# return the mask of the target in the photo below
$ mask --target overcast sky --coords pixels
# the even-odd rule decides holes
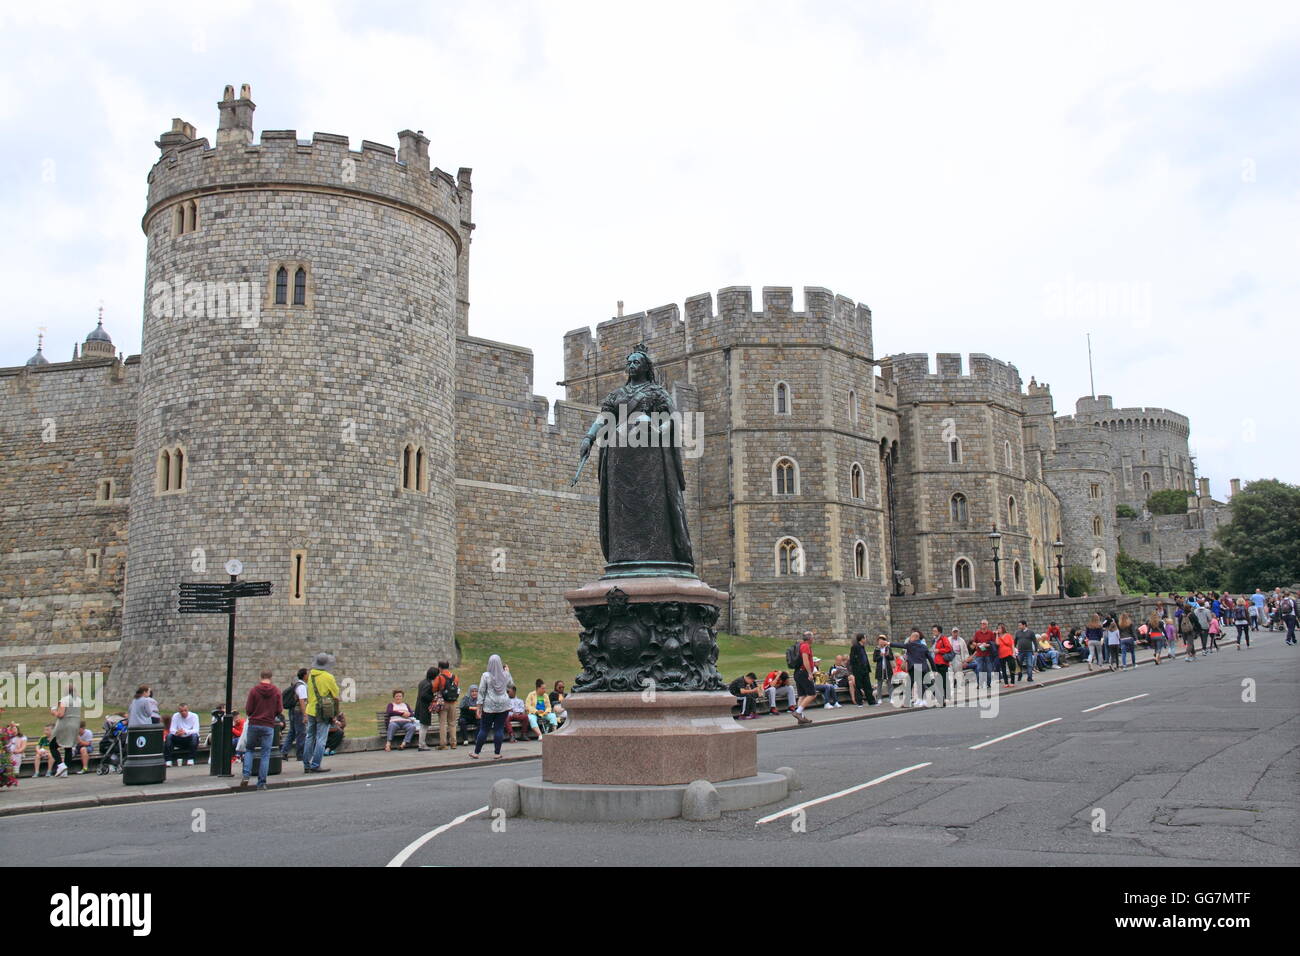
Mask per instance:
[[[179,115],[213,141],[223,85],[252,84],[256,128],[340,133],[396,146],[398,129],[423,129],[441,169],[474,168],[476,225],[470,276],[471,333],[533,349],[536,392],[562,398],[562,333],[612,317],[620,298],[630,313],[732,285],[779,286],[824,286],[872,306],[877,352],[987,352],[1050,384],[1061,414],[1090,389],[1084,333],[1092,332],[1097,389],[1122,405],[1167,406],[1192,418],[1192,449],[1220,499],[1230,477],[1300,479],[1295,390],[1300,366],[1295,320],[1300,294],[1300,3],[984,3],[544,2],[108,4],[7,3],[0,14],[0,276],[7,294],[0,331],[0,365],[26,361],[44,325],[47,357],[62,362],[93,327],[99,303],[118,349],[139,352],[145,245],[140,225],[156,137]]]

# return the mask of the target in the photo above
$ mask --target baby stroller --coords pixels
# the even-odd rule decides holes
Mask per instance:
[[[124,758],[127,726],[125,719],[120,715],[108,715],[104,721],[104,732],[100,742],[100,760],[97,774],[121,773]]]

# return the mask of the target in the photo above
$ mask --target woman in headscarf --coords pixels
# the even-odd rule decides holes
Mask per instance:
[[[470,756],[476,760],[487,738],[488,729],[492,728],[495,759],[500,759],[506,719],[510,711],[511,704],[506,691],[510,682],[508,672],[505,668],[499,655],[494,654],[489,658],[487,671],[483,673],[478,685],[479,690],[477,712],[479,723],[474,751]]]

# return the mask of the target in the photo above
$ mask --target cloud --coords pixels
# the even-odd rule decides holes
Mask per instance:
[[[258,128],[335,132],[395,144],[397,129],[423,128],[441,168],[474,167],[476,223],[471,276],[471,332],[534,349],[537,390],[558,398],[563,332],[608,318],[621,298],[630,312],[730,285],[824,285],[872,305],[878,351],[987,351],[1052,384],[1060,412],[1089,389],[1084,333],[1093,333],[1098,388],[1121,404],[1169,406],[1191,417],[1202,470],[1221,494],[1229,477],[1297,477],[1300,454],[1289,440],[1288,375],[1267,373],[1297,296],[1298,133],[1293,122],[1300,16],[1290,4],[1126,4],[586,3],[377,3],[226,4],[220,11],[155,3],[124,10],[50,5],[0,15],[0,132],[11,147],[2,158],[0,279],[9,292],[0,361],[21,362],[32,352],[37,324],[49,326],[49,354],[62,358],[90,330],[100,297],[116,343],[138,351],[145,248],[139,225],[156,136],[178,115],[212,138],[221,87],[252,82]],[[1128,290],[1129,311],[1051,315],[1049,289],[1069,281]],[[1246,354],[1255,373],[1243,380],[1227,358]]]

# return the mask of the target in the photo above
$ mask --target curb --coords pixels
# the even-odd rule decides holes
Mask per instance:
[[[108,807],[128,803],[157,802],[206,796],[225,796],[239,793],[243,788],[236,783],[228,786],[211,786],[161,791],[146,787],[136,790],[119,791],[95,796],[80,796],[63,799],[43,800],[36,803],[0,806],[0,818],[54,811]],[[423,773],[433,773],[486,765],[483,761],[467,759],[461,762],[437,766],[369,770],[350,773],[330,773],[327,779],[296,777],[278,781],[273,789],[319,786],[340,782],[353,782]],[[501,760],[486,762],[494,765],[540,759],[538,755],[503,756]]]

